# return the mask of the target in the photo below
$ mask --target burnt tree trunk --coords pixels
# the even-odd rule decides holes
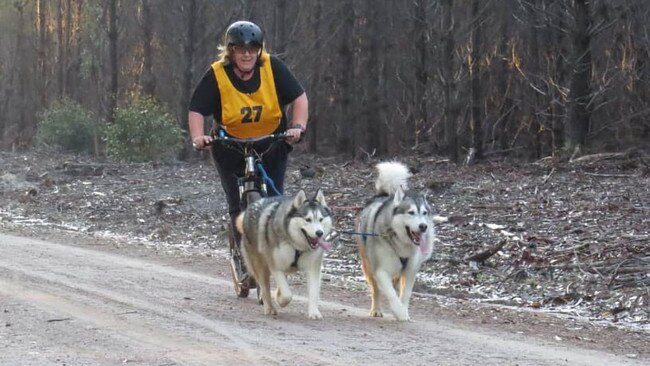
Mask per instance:
[[[565,57],[567,52],[564,46],[566,36],[564,30],[566,26],[565,12],[557,12],[555,13],[549,13],[553,16],[547,16],[544,25],[547,30],[545,39],[546,57],[547,67],[552,70],[551,74],[547,76],[555,81],[555,85],[564,85],[567,77],[567,66],[565,61]],[[549,90],[551,99],[549,108],[552,128],[552,150],[554,156],[564,148],[565,123],[566,119],[565,115],[566,111],[564,103],[561,102],[563,98],[558,87],[553,87]],[[542,3],[546,9],[554,0],[543,0]],[[554,26],[552,19],[557,19],[558,24]]]
[[[454,31],[454,22],[452,12],[453,0],[442,0],[442,33],[443,37],[442,41],[443,45],[440,58],[444,100],[444,128],[446,153],[452,161],[457,162],[459,157],[458,150],[458,139],[456,121],[458,113],[458,108],[455,100],[455,96],[454,63],[454,50],[455,46]]]
[[[57,13],[57,36],[58,48],[57,71],[57,81],[58,93],[59,97],[63,97],[66,93],[65,88],[65,75],[66,53],[66,45],[64,23],[64,10],[65,6],[63,0],[58,0]]]
[[[180,126],[184,131],[188,132],[187,136],[189,138],[188,115],[187,111],[191,96],[196,71],[195,67],[197,50],[196,51],[197,33],[197,26],[199,23],[199,16],[197,0],[188,0],[186,4],[187,8],[187,12],[185,20],[185,35],[184,40],[181,46],[182,52],[185,57],[185,67],[182,79]],[[184,148],[180,155],[183,160],[191,154],[190,144],[184,144]]]
[[[380,87],[380,79],[381,69],[379,56],[380,40],[381,29],[378,17],[382,12],[377,10],[381,3],[376,3],[372,0],[367,0],[367,7],[368,21],[365,28],[364,37],[368,47],[366,60],[368,73],[365,76],[365,82],[367,86],[367,102],[361,117],[365,120],[365,123],[359,125],[360,129],[357,130],[357,135],[359,139],[366,139],[366,148],[367,152],[374,152],[383,153],[385,147],[381,145],[380,137],[381,121],[380,111],[382,102]]]
[[[472,20],[475,24],[472,28],[471,41],[471,63],[470,67],[471,77],[470,87],[471,91],[471,131],[472,133],[471,146],[477,159],[482,158],[483,152],[483,127],[482,129],[483,119],[481,73],[481,62],[480,58],[482,45],[480,36],[482,29],[482,24],[479,0],[473,0],[472,5]]]
[[[310,97],[310,108],[312,111],[320,109],[324,94],[320,92],[320,88],[322,79],[322,74],[324,67],[322,58],[318,57],[313,60],[313,77],[311,86],[312,94]],[[313,114],[310,118],[308,140],[308,150],[312,153],[317,153],[320,134],[320,123],[313,123]],[[314,39],[317,40],[321,38],[321,26],[322,0],[315,0],[312,22],[314,31]],[[321,117],[321,121],[325,122],[324,118]]]
[[[530,83],[535,87],[528,90],[532,95],[530,105],[525,109],[530,119],[529,132],[532,144],[532,151],[529,151],[529,157],[540,158],[542,154],[542,125],[540,122],[540,115],[537,111],[541,108],[540,87],[537,82],[541,77],[540,54],[539,50],[538,19],[539,15],[534,11],[530,16],[532,26],[529,35],[529,70],[528,72]]]
[[[65,51],[64,64],[63,87],[64,95],[70,96],[73,88],[70,84],[70,79],[71,65],[75,57],[74,43],[73,27],[73,0],[66,0],[65,32]]]
[[[428,36],[429,28],[427,20],[426,4],[426,0],[418,0],[413,3],[414,14],[413,37],[415,41],[417,51],[414,70],[415,74],[414,93],[413,92],[415,113],[410,133],[413,133],[413,140],[414,145],[418,145],[424,136],[428,119],[426,93],[429,77],[428,70],[429,38]]]
[[[566,123],[566,135],[565,146],[570,153],[577,148],[586,145],[591,115],[590,99],[591,93],[591,86],[590,82],[592,67],[590,25],[591,21],[590,14],[590,0],[574,0],[575,20],[575,28],[572,35],[573,47],[573,66],[570,85],[567,120]]]
[[[49,69],[50,66],[48,54],[49,43],[49,33],[47,27],[47,15],[46,0],[38,0],[36,6],[38,30],[38,52],[37,71],[39,78],[38,88],[39,88],[38,94],[41,107],[47,106],[48,96],[48,90],[50,74]]]
[[[144,94],[149,95],[155,95],[156,82],[155,75],[153,71],[153,52],[152,48],[153,34],[153,29],[152,12],[150,0],[141,0],[142,13],[141,25],[143,32],[143,56],[142,63],[143,67],[141,77],[141,83]]]
[[[285,53],[287,44],[286,31],[286,0],[276,0],[274,19],[274,34],[275,38],[274,41],[274,45],[275,53],[281,54]]]
[[[118,76],[119,72],[118,65],[118,55],[117,51],[118,41],[117,16],[117,0],[109,0],[108,7],[108,25],[109,75],[107,114],[107,121],[112,124],[114,121],[114,112],[117,106],[118,86]]]
[[[509,7],[500,9],[499,24],[499,41],[497,47],[497,54],[500,59],[499,68],[499,73],[496,75],[497,79],[496,86],[499,103],[498,112],[492,134],[492,139],[498,141],[498,145],[501,150],[506,150],[508,147],[508,130],[510,118],[513,109],[512,86],[512,65],[509,40],[509,25],[511,21],[510,11]]]
[[[341,113],[335,122],[336,126],[337,150],[340,152],[348,152],[353,158],[355,152],[353,140],[353,132],[358,121],[358,117],[353,109],[354,83],[354,66],[355,62],[354,43],[353,35],[355,30],[354,0],[345,0],[345,3],[341,10],[343,18],[343,23],[341,32],[347,36],[340,38],[338,67],[340,71],[335,74],[339,76],[337,84],[340,90],[340,95],[339,93]]]

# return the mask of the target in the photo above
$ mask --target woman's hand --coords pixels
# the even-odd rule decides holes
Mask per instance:
[[[211,136],[203,135],[204,136],[199,136],[192,139],[192,143],[194,148],[197,150],[202,150],[204,149],[212,143],[212,138]]]
[[[295,144],[299,142],[301,139],[303,133],[303,129],[299,127],[292,127],[294,126],[290,127],[286,130],[287,140],[287,142],[291,144]]]

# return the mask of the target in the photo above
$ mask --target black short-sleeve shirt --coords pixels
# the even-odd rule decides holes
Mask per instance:
[[[218,123],[221,119],[221,103],[219,90],[213,69],[210,67],[206,72],[195,89],[190,101],[189,110],[207,116],[212,115]],[[284,62],[275,56],[271,55],[270,60],[275,83],[276,91],[283,114],[281,125],[283,129],[286,128],[286,124],[285,107],[292,102],[298,97],[304,93],[304,89],[300,83],[291,72]],[[232,63],[224,68],[226,73],[236,89],[244,93],[248,93],[256,91],[260,85],[260,78],[259,65],[256,69],[252,78],[246,81],[239,79],[234,73]]]

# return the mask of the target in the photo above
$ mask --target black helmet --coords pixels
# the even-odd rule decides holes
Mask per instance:
[[[227,46],[235,45],[244,46],[253,46],[262,47],[263,43],[263,33],[260,27],[254,23],[247,21],[238,21],[231,24],[226,31],[226,42]]]

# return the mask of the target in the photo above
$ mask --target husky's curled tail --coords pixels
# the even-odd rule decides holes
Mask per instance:
[[[389,162],[383,162],[376,165],[379,174],[375,183],[376,193],[378,195],[393,195],[400,186],[403,191],[408,190],[408,179],[411,175],[407,167],[403,163],[391,161]]]

